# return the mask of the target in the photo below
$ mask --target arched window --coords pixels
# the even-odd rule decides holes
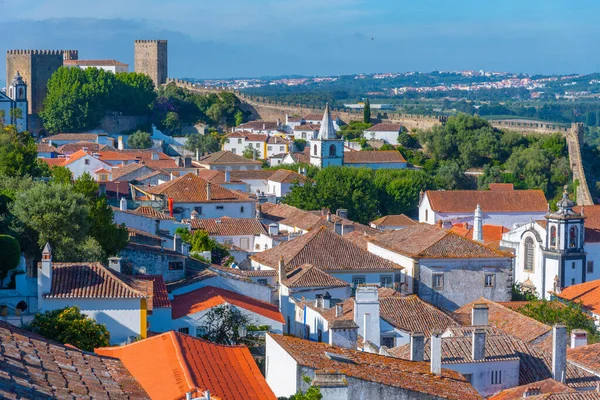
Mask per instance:
[[[529,271],[533,271],[534,267],[534,256],[535,246],[534,241],[531,237],[527,237],[525,240],[524,247],[524,270]]]
[[[551,247],[556,247],[557,241],[556,231],[556,227],[554,226],[552,226],[550,230],[550,243]]]
[[[576,248],[577,246],[577,242],[578,230],[577,226],[573,226],[570,228],[569,237],[569,247],[572,248]]]
[[[318,155],[317,147],[316,143],[313,148],[313,155],[316,156]]]
[[[331,144],[329,148],[329,157],[336,157],[336,146],[333,144]]]

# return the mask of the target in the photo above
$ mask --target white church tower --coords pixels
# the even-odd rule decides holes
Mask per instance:
[[[28,129],[27,118],[28,103],[27,96],[27,86],[18,71],[8,87],[8,95],[13,101],[11,105],[11,110],[7,116],[11,124],[16,126],[18,131],[25,131]]]
[[[328,103],[326,107],[317,138],[310,141],[310,164],[323,168],[331,165],[336,166],[343,166],[344,146],[343,139],[338,139],[336,134]]]

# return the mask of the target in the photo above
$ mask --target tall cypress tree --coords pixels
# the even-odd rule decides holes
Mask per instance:
[[[369,124],[370,124],[371,120],[371,115],[370,102],[367,98],[364,104],[364,107],[363,122]]]

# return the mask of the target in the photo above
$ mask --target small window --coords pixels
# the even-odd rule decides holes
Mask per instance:
[[[552,226],[550,230],[550,237],[551,247],[556,247],[557,231],[555,226]]]
[[[571,280],[571,285],[575,285],[575,280],[573,277]]]
[[[572,261],[571,268],[574,269],[575,269],[575,264],[577,263],[573,262]]]
[[[393,284],[393,277],[391,276],[381,276],[380,279],[380,286],[383,287],[388,288],[392,288]]]
[[[426,208],[425,213],[425,222],[428,222],[428,211]]]
[[[223,243],[226,245],[233,245],[233,239],[229,238],[225,238],[224,240],[223,238]]]
[[[267,150],[270,151],[272,151],[272,146],[267,146]]]
[[[336,146],[333,144],[331,144],[329,148],[329,157],[336,157]]]
[[[84,161],[85,166],[86,165],[90,165],[90,160],[86,158]]]
[[[570,228],[569,235],[569,247],[572,248],[576,248],[577,246],[577,242],[578,230],[577,226],[573,226]]]
[[[535,245],[533,240],[530,236],[525,239],[524,248],[525,252],[524,269],[526,271],[533,271],[534,269],[534,253]]]
[[[216,210],[223,210],[224,208],[224,206],[216,206]]]
[[[381,336],[380,341],[381,346],[386,346],[387,348],[391,348],[395,347],[395,338],[392,336]]]
[[[472,380],[473,374],[463,374],[463,375],[468,382],[472,384]]]
[[[238,144],[242,144],[242,140],[240,137],[238,140]]]
[[[255,250],[260,250],[260,245],[261,244],[257,243],[255,245]]]
[[[183,328],[178,328],[178,332],[181,333],[185,334],[189,334],[189,327],[181,327]]]
[[[316,143],[313,148],[313,155],[316,156],[318,155],[317,147]]]
[[[439,290],[443,289],[444,283],[444,275],[441,273],[437,273],[432,275],[432,286],[434,290]]]
[[[184,263],[181,261],[170,261],[168,264],[168,269],[171,270],[183,270],[184,266]]]
[[[352,279],[352,283],[354,287],[359,286],[357,285],[365,284],[366,281],[364,276],[353,276]]]
[[[234,148],[231,149],[232,154],[236,154],[236,149]]]
[[[240,208],[240,212],[243,213],[244,213],[244,206],[241,206]]]
[[[279,148],[280,152],[284,152],[285,150],[285,146],[280,146]]]
[[[267,279],[258,279],[257,282],[258,284],[267,285]]]
[[[594,272],[594,261],[587,261],[587,273],[590,274]]]
[[[486,274],[485,277],[485,287],[494,287],[495,285],[495,275],[493,274]]]
[[[202,207],[195,207],[194,210],[200,215],[202,215]]]
[[[322,342],[322,329],[319,328],[317,331],[317,340],[318,342]]]
[[[502,382],[502,371],[500,370],[496,371],[492,371],[491,374],[491,383],[492,385],[501,384]]]

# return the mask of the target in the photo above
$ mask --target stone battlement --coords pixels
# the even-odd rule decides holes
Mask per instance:
[[[24,49],[13,49],[11,50],[7,50],[6,54],[9,55],[62,55],[66,53],[71,55],[77,55],[79,51],[75,50],[46,50]]]
[[[167,44],[167,40],[160,40],[146,39],[142,39],[140,40],[136,40],[133,42],[138,43],[150,43],[163,44]]]

